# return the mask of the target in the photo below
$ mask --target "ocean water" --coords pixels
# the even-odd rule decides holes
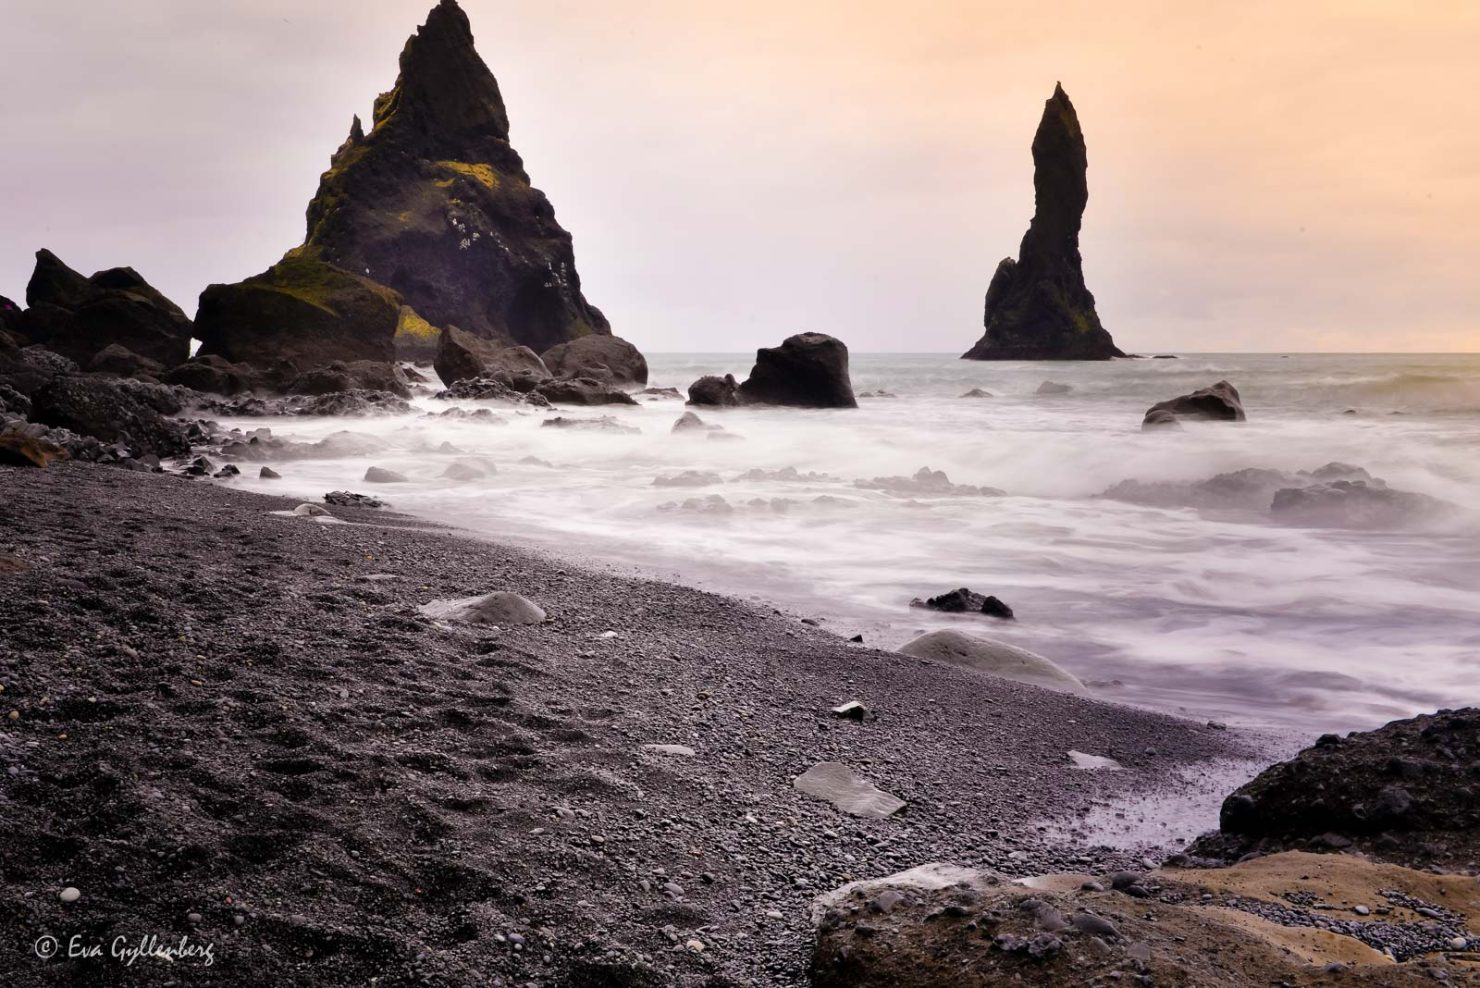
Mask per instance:
[[[1061,364],[966,362],[949,355],[853,355],[854,390],[895,396],[863,398],[857,411],[698,410],[732,440],[670,432],[682,400],[644,400],[640,407],[564,410],[569,418],[612,416],[635,433],[542,428],[545,412],[494,406],[503,424],[415,415],[377,419],[236,419],[223,424],[311,442],[348,429],[375,451],[274,464],[284,479],[260,482],[253,467],[238,486],[314,498],[336,488],[377,494],[401,510],[484,534],[765,602],[876,646],[892,648],[929,629],[952,628],[1004,640],[1046,655],[1084,679],[1103,698],[1234,723],[1309,731],[1359,729],[1425,710],[1480,700],[1480,355],[1182,355],[1180,359]],[[1460,509],[1439,521],[1415,516],[1374,531],[1301,527],[1275,522],[1264,503],[1218,508],[1138,504],[1101,496],[1120,482],[1190,482],[1241,469],[1313,470],[1333,461],[1364,468],[1392,487],[1450,501]],[[1181,432],[1139,432],[1148,405],[1226,378],[1240,388],[1249,422],[1190,425]],[[961,586],[996,595],[1016,609],[1016,622],[937,614],[908,606],[911,600]],[[746,354],[650,355],[653,386],[685,387],[703,373],[748,372]],[[861,488],[856,481],[914,475],[922,466],[945,472],[952,484],[997,488],[999,495],[911,493]],[[496,474],[457,483],[440,475],[460,458],[494,465]],[[370,464],[400,471],[410,482],[376,486],[361,479]],[[686,470],[718,478],[691,488],[655,483]],[[739,479],[743,473],[790,468],[798,478]],[[1065,394],[1037,394],[1044,380],[1070,385]],[[421,396],[417,412],[444,410],[450,404]],[[972,387],[991,391],[992,398],[961,398]]]

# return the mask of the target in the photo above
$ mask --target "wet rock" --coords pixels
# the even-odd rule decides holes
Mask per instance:
[[[844,765],[836,762],[820,762],[792,781],[794,788],[809,795],[830,801],[841,810],[855,816],[877,819],[889,817],[905,807],[905,802],[879,789],[866,779]]]
[[[141,356],[114,342],[105,347],[92,357],[86,368],[91,372],[110,374],[123,377],[147,376],[155,379],[163,375],[165,367],[160,362]]]
[[[778,405],[814,408],[853,408],[858,406],[850,382],[847,346],[833,337],[819,333],[804,333],[787,338],[779,347],[759,349],[749,377],[737,390],[740,403]]]
[[[65,429],[109,443],[124,443],[137,452],[165,456],[183,455],[190,450],[183,426],[161,414],[158,407],[170,407],[170,393],[154,391],[139,383],[103,377],[65,375],[55,379],[33,396],[33,419],[46,425]]]
[[[0,431],[0,465],[45,467],[51,463],[67,459],[69,455],[65,449],[47,440],[18,432]]]
[[[409,479],[401,473],[377,466],[372,466],[367,469],[363,479],[367,482],[376,483],[406,483]]]
[[[550,402],[543,395],[530,391],[523,392],[516,390],[503,380],[496,377],[483,376],[459,381],[434,395],[434,398],[445,400],[493,400],[536,407],[550,407]]]
[[[602,416],[592,419],[578,419],[561,416],[557,416],[544,420],[540,425],[544,427],[585,430],[608,432],[620,434],[640,434],[641,429],[624,425],[612,416]]]
[[[323,517],[330,516],[328,510],[319,505],[308,503],[302,503],[295,507],[292,513],[295,515],[309,517]]]
[[[1182,427],[1176,415],[1167,409],[1152,409],[1146,413],[1142,425],[1142,431],[1151,431],[1159,429],[1169,429],[1180,430]]]
[[[546,620],[546,612],[532,601],[516,593],[499,591],[484,595],[460,599],[434,600],[418,608],[422,614],[434,620],[456,623],[505,626],[536,625]]]
[[[867,707],[858,701],[850,701],[830,709],[831,715],[837,718],[858,721],[863,721],[867,719],[870,713]]]
[[[483,478],[497,471],[489,464],[467,460],[457,460],[447,466],[442,473],[442,477],[457,481],[469,481]]]
[[[1086,147],[1076,111],[1060,85],[1047,102],[1032,144],[1034,167],[1035,212],[1016,259],[1006,258],[999,263],[986,293],[984,309],[984,336],[962,357],[981,360],[1105,359],[1124,356],[1098,319],[1094,299],[1084,283],[1079,245],[1082,218],[1088,200]]]
[[[259,479],[281,479],[281,474],[270,468],[265,466],[262,466],[259,472]]]
[[[1460,515],[1458,506],[1427,495],[1390,489],[1383,484],[1357,480],[1336,480],[1331,482],[1298,488],[1286,488],[1275,491],[1270,509],[1274,518],[1285,523],[1313,527],[1364,529],[1393,529],[1421,523],[1442,521]]]
[[[689,386],[687,404],[696,406],[715,407],[733,407],[739,405],[738,385],[733,375],[726,374],[723,378],[712,375],[701,377]]]
[[[1163,428],[1168,425],[1167,414],[1174,420],[1186,419],[1208,421],[1246,421],[1246,415],[1237,389],[1227,381],[1219,381],[1213,385],[1154,405],[1147,411],[1142,429]]]
[[[658,487],[691,487],[706,486],[724,482],[719,474],[709,471],[687,470],[673,475],[661,476],[654,479],[653,486]]]
[[[990,398],[995,396],[993,394],[980,388],[973,388],[959,396],[962,398]]]
[[[255,369],[226,360],[219,356],[204,354],[195,357],[165,372],[160,379],[166,384],[183,386],[199,392],[223,395],[234,395],[253,390],[263,383],[261,376]]]
[[[671,429],[673,433],[690,432],[706,432],[709,428],[697,414],[687,411],[675,421]]]
[[[1005,620],[1014,620],[1014,614],[1011,608],[995,596],[983,595],[963,587],[934,597],[923,600],[916,598],[911,602],[911,606],[951,613],[977,613]]]
[[[637,404],[636,400],[620,388],[588,378],[571,378],[567,379],[552,379],[541,383],[536,389],[537,393],[553,403],[576,404],[580,405]]]
[[[374,497],[347,491],[333,491],[323,495],[323,499],[326,503],[339,506],[375,508],[386,507],[386,502]]]
[[[647,361],[634,345],[623,339],[614,336],[593,334],[551,347],[541,355],[551,373],[560,377],[583,377],[620,387],[646,385],[648,378]]]
[[[1480,804],[1472,767],[1480,762],[1480,709],[1468,708],[1391,722],[1379,729],[1317,744],[1268,769],[1229,796],[1222,805],[1219,832],[1200,837],[1188,850],[1194,856],[1231,860],[1253,851],[1268,851],[1300,846],[1354,846],[1376,859],[1417,867],[1474,860],[1480,853]]]
[[[1067,754],[1070,761],[1074,768],[1082,770],[1095,771],[1100,770],[1117,771],[1123,769],[1122,765],[1113,758],[1085,753],[1075,750],[1070,750]]]
[[[944,471],[933,470],[927,466],[917,471],[912,477],[881,477],[855,481],[854,486],[861,489],[879,490],[898,495],[911,496],[1002,496],[1004,492],[995,488],[980,486],[953,484]]]
[[[327,396],[332,394],[365,391],[390,393],[402,399],[411,397],[409,383],[403,371],[393,363],[363,360],[349,363],[338,361],[306,371],[289,380],[282,388],[289,395]]]
[[[1008,644],[948,630],[931,632],[913,639],[898,650],[903,654],[945,663],[1015,681],[1067,692],[1085,692],[1084,684],[1080,680],[1045,657]]]
[[[1072,386],[1065,384],[1048,381],[1044,381],[1037,387],[1035,394],[1042,396],[1053,396],[1067,394],[1073,391]]]
[[[461,381],[485,378],[494,380],[520,392],[528,392],[552,375],[539,355],[526,346],[507,346],[475,336],[452,326],[443,329],[439,337],[434,367],[443,384],[449,386]]]

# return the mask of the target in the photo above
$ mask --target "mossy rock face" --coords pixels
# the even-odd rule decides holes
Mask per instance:
[[[112,268],[85,278],[45,248],[36,253],[36,265],[26,290],[28,310],[13,317],[14,327],[24,336],[86,366],[104,349],[116,345],[160,366],[172,366],[188,358],[193,325],[183,311],[129,267]]]
[[[400,318],[401,302],[395,291],[318,259],[314,250],[294,250],[267,271],[237,284],[209,286],[201,295],[195,330],[202,343],[200,354],[250,366],[277,376],[281,381],[334,362],[371,361],[388,365],[394,358],[394,337]]]
[[[1087,202],[1087,153],[1076,111],[1060,86],[1048,101],[1032,146],[1035,169],[1035,213],[1016,259],[1006,258],[999,263],[986,294],[984,312],[985,334],[963,358],[1014,360],[1101,359],[1124,356],[1100,322],[1093,297],[1084,283],[1079,243],[1082,218]]]
[[[531,186],[520,157],[510,145],[508,119],[496,80],[476,53],[468,19],[453,0],[442,0],[403,49],[396,86],[376,101],[374,125],[367,135],[356,120],[349,137],[333,158],[308,209],[307,246],[328,262],[396,289],[420,320],[436,327],[455,325],[481,338],[532,347],[536,352],[589,333],[609,334],[607,319],[583,297],[569,234],[558,224],[547,198]],[[423,356],[427,348],[403,322],[403,357]]]

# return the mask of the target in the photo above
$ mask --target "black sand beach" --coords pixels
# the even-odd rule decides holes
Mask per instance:
[[[279,515],[296,503],[160,475],[60,463],[46,470],[0,470],[0,756],[0,839],[5,911],[0,980],[8,985],[788,985],[805,983],[812,897],[845,883],[939,860],[1021,874],[1123,867],[1126,854],[1069,845],[1040,831],[1043,820],[1069,823],[1099,802],[1165,787],[1173,772],[1212,759],[1259,759],[1263,739],[986,677],[852,644],[793,617],[684,587],[626,578],[424,526],[384,510],[331,508],[347,525]],[[891,819],[861,820],[793,789],[792,780],[816,762],[841,761],[910,805]],[[417,613],[421,603],[503,589],[525,594],[550,612],[545,625],[501,630],[439,626]],[[177,961],[109,957],[117,937],[130,945],[150,936],[189,948]],[[1118,758],[1125,772],[1085,772],[1070,767],[1069,749]],[[831,718],[828,708],[857,699],[879,715],[862,723]],[[103,957],[67,959],[68,944],[100,945]],[[693,756],[645,751],[647,744],[688,745]],[[60,956],[43,962],[35,945],[54,936]]]

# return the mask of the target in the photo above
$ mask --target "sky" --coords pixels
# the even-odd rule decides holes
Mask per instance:
[[[461,0],[509,107],[513,143],[573,238],[587,298],[604,309],[617,333],[648,351],[746,351],[803,330],[832,333],[856,351],[962,352],[981,335],[982,296],[998,260],[1015,252],[1032,212],[1031,137],[1057,80],[1076,104],[1088,145],[1090,198],[1081,245],[1087,282],[1116,341],[1130,351],[1480,351],[1480,130],[1471,101],[1480,84],[1480,5],[1468,0],[1010,3],[876,0]],[[45,245],[83,273],[127,263],[192,313],[202,288],[262,271],[304,237],[303,211],[355,112],[368,120],[373,97],[394,83],[397,55],[433,0],[0,0],[0,293],[21,301],[35,250]]]

